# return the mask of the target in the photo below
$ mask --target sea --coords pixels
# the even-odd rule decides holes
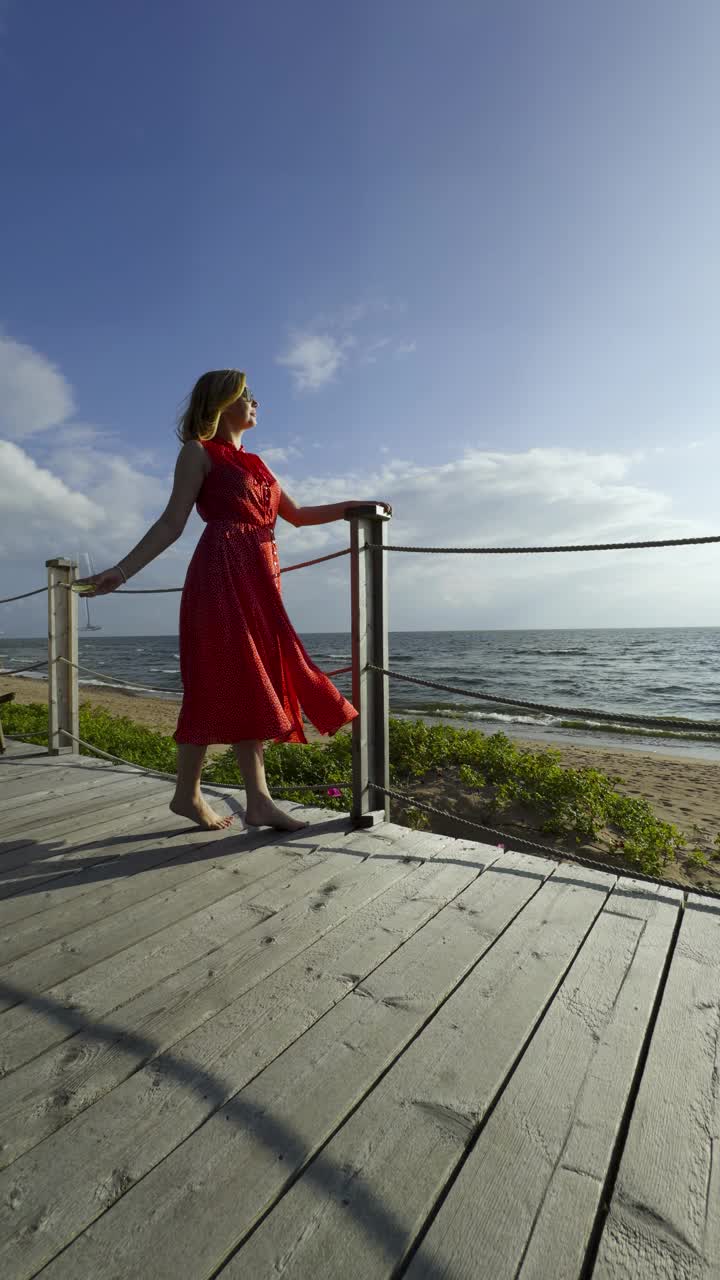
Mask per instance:
[[[390,714],[467,727],[558,744],[571,741],[720,760],[720,628],[656,628],[640,629],[444,631],[396,631],[389,633],[390,670],[487,696],[482,702],[456,692],[439,691],[390,678]],[[140,696],[147,693],[174,699],[182,692],[177,636],[113,636],[80,630],[79,655],[81,685],[117,687]],[[302,633],[301,638],[312,659],[329,673],[351,662],[350,633]],[[643,733],[594,721],[592,711],[693,719],[698,730]],[[0,671],[8,673],[47,657],[46,640],[0,637]],[[502,705],[501,697],[551,704],[562,711],[523,710]],[[351,678],[349,672],[332,678],[344,695],[351,697]]]

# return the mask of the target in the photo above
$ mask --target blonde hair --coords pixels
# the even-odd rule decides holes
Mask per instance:
[[[206,372],[197,380],[178,419],[177,432],[178,438],[184,443],[191,440],[209,441],[215,436],[222,413],[241,396],[246,386],[246,374],[237,370],[227,369]]]

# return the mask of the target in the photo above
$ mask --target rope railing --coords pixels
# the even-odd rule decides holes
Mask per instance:
[[[640,871],[608,863],[528,839],[507,833],[418,800],[373,781],[372,786],[388,797],[407,804],[411,808],[450,820],[461,825],[498,838],[508,848],[518,847],[518,851],[538,852],[560,861],[569,861],[589,869],[606,872],[616,877],[622,877],[685,892],[690,891],[720,901],[720,891],[692,886],[690,890],[677,882],[663,877],[654,877]]]
[[[280,573],[283,574],[299,569],[342,557],[351,553],[351,547],[347,547],[339,551],[294,564],[280,569]]]
[[[125,765],[141,773],[162,778],[173,782],[177,782],[177,775],[141,765],[103,750],[81,737],[62,728],[60,732],[63,736],[93,752],[100,757]],[[352,787],[352,783],[332,780],[319,784],[300,782],[277,787],[273,786],[275,794],[300,791],[324,792],[329,794],[334,790],[346,790]],[[222,788],[229,790],[242,790],[242,787],[236,787],[231,784],[210,783],[202,783],[206,789],[220,795]]]
[[[7,740],[27,742],[37,745],[41,742],[43,743],[47,743],[47,733],[40,733],[28,735],[13,734],[5,733],[4,736]]]
[[[182,697],[181,691],[163,686],[148,686],[139,684],[135,681],[127,680],[112,673],[98,671],[84,664],[76,663],[62,655],[58,660],[75,669],[95,676],[102,680],[104,685],[111,688],[116,684],[135,690],[166,693],[176,697]],[[324,674],[331,676],[342,674],[352,670],[350,665]]]
[[[0,604],[10,603],[18,600],[28,598],[35,595],[47,592],[48,588],[46,586],[35,590],[0,599]]]
[[[500,547],[435,547],[369,543],[369,549],[410,553],[503,555],[516,554],[540,554],[658,548],[720,543],[720,534],[673,539],[645,540],[606,543]],[[281,568],[281,574],[317,564],[350,554],[352,549],[348,547],[341,550]],[[170,588],[124,589],[111,594],[156,594],[181,592],[183,587]],[[32,591],[0,599],[0,604],[8,603],[33,596],[47,591],[47,586]]]
[[[0,671],[0,676],[11,676],[25,673],[48,665],[48,660],[45,659],[38,662],[19,668],[14,668]]]
[[[500,694],[486,693],[422,679],[368,663],[370,669],[387,676],[412,684],[500,705],[543,712],[550,715],[563,715],[578,716],[603,722],[636,724],[641,727],[699,731],[707,736],[720,735],[720,721],[698,721],[677,717],[653,717],[620,712],[604,712],[579,707],[571,708],[510,698]]]
[[[720,535],[683,538],[585,544],[496,547],[433,547],[390,544],[369,544],[372,550],[395,551],[409,553],[459,554],[496,555],[539,554],[644,549],[710,544],[720,542]]]
[[[286,566],[281,574],[351,555],[352,664],[326,672],[330,678],[353,672],[353,700],[360,714],[353,726],[352,782],[292,783],[278,791],[353,792],[352,820],[355,825],[369,826],[388,817],[390,797],[429,812],[454,816],[389,790],[388,682],[392,679],[486,705],[520,709],[546,716],[583,719],[602,725],[695,734],[700,741],[716,741],[720,736],[720,721],[699,721],[688,717],[654,716],[551,704],[423,678],[392,669],[388,647],[386,556],[365,554],[371,551],[429,554],[514,555],[631,550],[720,543],[720,535],[584,544],[452,547],[414,546],[386,543],[386,523],[390,514],[371,504],[349,515],[351,546]],[[78,674],[84,672],[100,681],[100,686],[180,698],[179,688],[147,685],[77,662],[77,614],[70,597],[76,566],[71,559],[48,560],[50,598],[49,627],[50,664],[44,660],[4,673],[10,676],[49,666],[49,718],[48,751],[58,755],[63,739],[125,766],[133,763],[99,749],[79,736],[78,705]],[[183,588],[124,588],[113,594],[178,594]],[[557,850],[514,836],[514,841],[559,857]],[[46,592],[48,587],[0,600],[5,603]],[[475,830],[492,833],[493,829],[457,818]],[[147,770],[162,777],[174,778],[173,774]],[[618,867],[607,868],[620,875]]]
[[[130,681],[110,673],[98,671],[84,664],[76,663],[62,655],[58,660],[66,665],[79,671],[94,675],[103,681],[104,686],[111,688],[116,684],[133,689],[151,692],[159,692],[170,694],[175,697],[183,696],[179,690],[166,687],[141,685],[134,681]]]
[[[348,547],[338,551],[281,568],[279,572],[283,574],[299,569],[332,560],[350,554],[352,548]],[[182,592],[183,587],[167,588],[143,588],[145,589],[123,587],[109,594],[115,595],[144,594],[159,594],[178,593]],[[67,590],[72,590],[72,584],[61,584]]]

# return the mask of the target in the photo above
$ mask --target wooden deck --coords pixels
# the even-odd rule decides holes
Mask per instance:
[[[313,809],[311,828],[296,835],[200,833],[166,811],[170,783],[75,756],[57,758],[14,744],[0,760],[0,1276],[52,1280],[317,1279],[532,1280],[720,1278],[720,904],[691,895],[387,824],[366,833],[352,832],[345,817]]]

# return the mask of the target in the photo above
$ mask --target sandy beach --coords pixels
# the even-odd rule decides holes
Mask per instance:
[[[647,753],[634,749],[613,748],[573,743],[557,747],[563,765],[575,768],[594,768],[618,778],[617,791],[648,801],[657,817],[675,824],[693,844],[710,852],[715,837],[720,831],[720,764],[686,754],[678,756]],[[103,707],[112,714],[127,717],[144,726],[171,735],[176,725],[179,700],[127,694],[116,689],[101,689],[96,686],[80,686],[80,702]],[[475,801],[465,791],[452,771],[444,771],[441,777],[426,780],[411,789],[415,798],[451,811],[456,822],[433,822],[434,829],[465,837],[471,835],[470,830],[456,819],[463,816],[479,821]],[[46,681],[0,675],[0,693],[14,691],[16,703],[44,703],[46,699]],[[673,866],[672,877],[686,884],[707,885],[720,889],[720,858],[703,868],[684,863]],[[305,725],[308,741],[327,741],[309,725]],[[535,740],[521,744],[538,751],[542,745]],[[225,746],[216,746],[212,751],[224,751]]]

